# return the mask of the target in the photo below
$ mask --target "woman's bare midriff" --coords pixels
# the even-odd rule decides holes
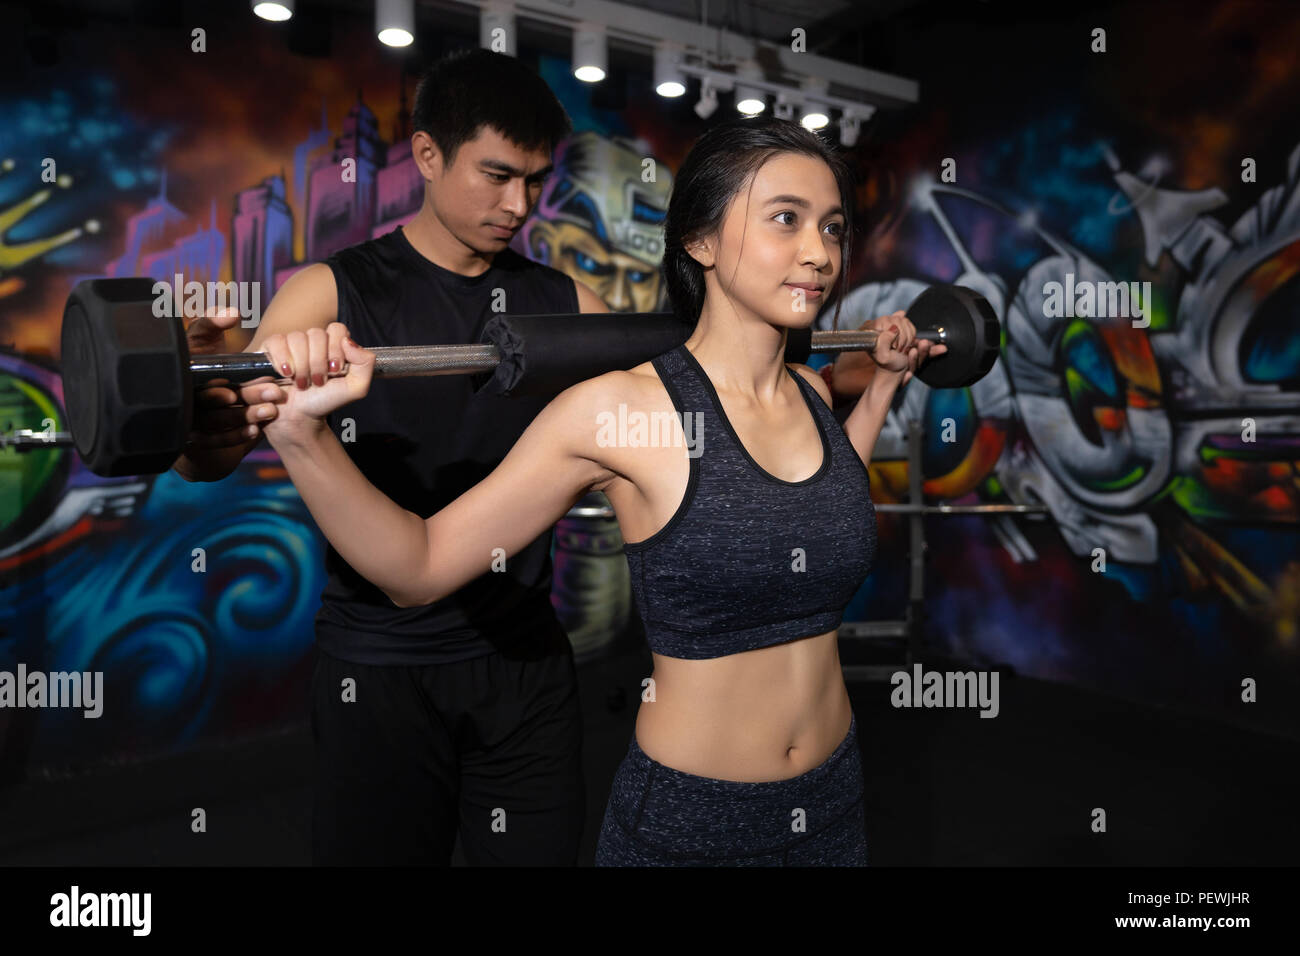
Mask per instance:
[[[655,701],[641,701],[635,731],[637,744],[650,758],[672,769],[715,779],[756,782],[790,779],[822,764],[849,732],[851,710],[840,664],[835,631],[758,649],[709,659],[691,660],[654,655]],[[664,527],[683,501],[689,478],[689,461],[680,444],[601,447],[601,460],[610,474],[594,487],[607,495],[616,512],[625,542],[643,542]],[[785,481],[801,481],[818,469],[823,453],[820,437],[796,384],[790,380],[779,415],[734,403],[729,395],[722,397],[730,421],[759,467]],[[621,377],[619,399],[639,413],[673,415],[675,407],[651,362],[612,376]]]
[[[851,710],[839,660],[835,632],[713,659],[689,660],[654,655],[654,701],[641,701],[635,729],[637,745],[652,759],[668,767],[699,776],[749,782],[784,780],[820,766],[835,750],[849,731]]]

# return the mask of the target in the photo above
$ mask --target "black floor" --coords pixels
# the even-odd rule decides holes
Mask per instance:
[[[1296,821],[1300,743],[1085,693],[1062,685],[1003,677],[999,716],[982,720],[976,711],[894,709],[886,683],[850,684],[865,767],[869,850],[872,865],[1289,865],[1300,862],[1300,826]],[[0,789],[0,865],[309,865],[311,741],[306,727],[222,749],[108,771],[76,780],[28,781]],[[639,682],[650,670],[644,648],[580,667],[585,724],[584,761],[587,777],[588,818],[580,864],[590,866],[612,776],[632,736]],[[207,833],[192,834],[189,815],[195,806],[207,810]],[[1094,807],[1106,812],[1106,833],[1092,832]]]

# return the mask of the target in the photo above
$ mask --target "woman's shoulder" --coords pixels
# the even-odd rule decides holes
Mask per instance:
[[[534,426],[547,434],[547,440],[569,449],[573,454],[602,463],[616,470],[622,460],[619,448],[609,446],[605,433],[610,422],[635,420],[635,416],[675,411],[672,402],[649,362],[625,371],[613,371],[585,380],[567,388],[552,400],[534,422]]]
[[[672,408],[672,402],[657,372],[650,361],[625,370],[611,371],[580,382],[563,391],[555,401],[565,407],[567,414],[585,417],[605,411],[616,411],[621,404],[629,411],[654,411],[663,407]]]

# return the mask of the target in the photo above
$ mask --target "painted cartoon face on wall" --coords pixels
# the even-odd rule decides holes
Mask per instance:
[[[584,132],[568,138],[557,151],[556,170],[548,180],[534,214],[525,225],[515,245],[520,253],[558,269],[599,294],[613,312],[648,312],[661,310],[663,294],[659,268],[662,258],[662,227],[673,177],[666,166],[625,140]]]
[[[547,257],[550,265],[572,277],[597,293],[613,312],[649,312],[657,310],[661,286],[661,277],[657,267],[651,266],[643,259],[612,249],[587,228],[576,223],[562,222],[537,222],[529,231],[529,257]]]

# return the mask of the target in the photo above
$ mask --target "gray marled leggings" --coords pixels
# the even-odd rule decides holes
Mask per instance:
[[[867,864],[863,801],[864,784],[854,716],[845,738],[823,764],[791,779],[763,782],[741,782],[702,777],[667,767],[646,756],[633,737],[627,754],[616,772],[596,851],[595,866],[863,866]]]

